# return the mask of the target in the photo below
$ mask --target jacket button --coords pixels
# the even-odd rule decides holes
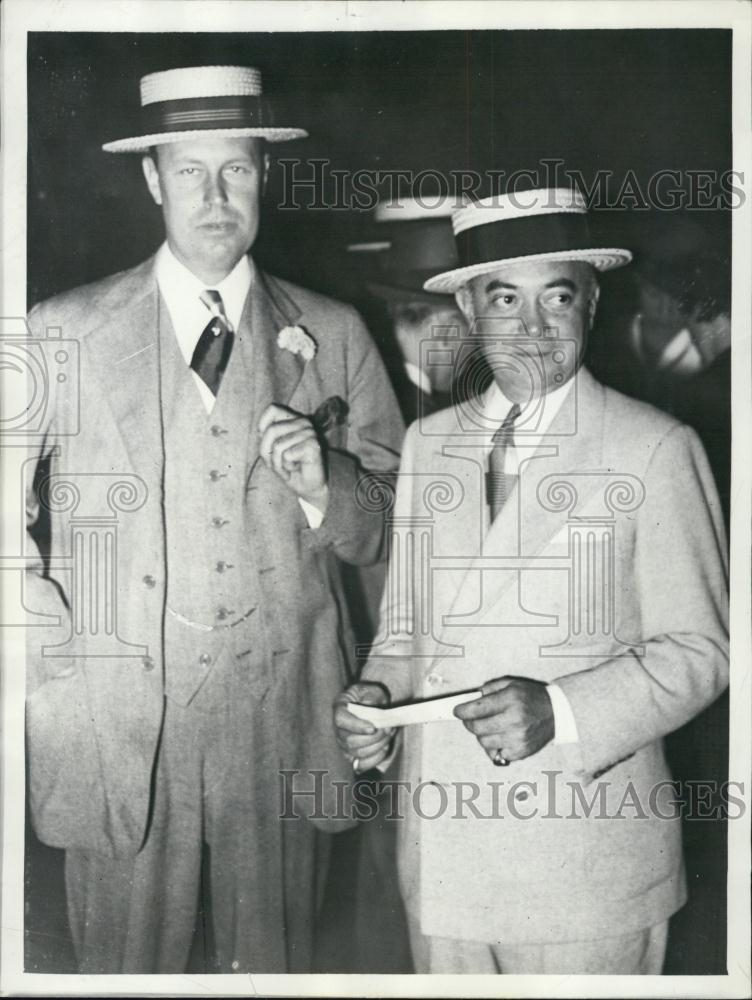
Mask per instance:
[[[233,611],[228,609],[224,607],[221,607],[217,610],[216,615],[217,619],[224,620],[234,613]]]
[[[529,797],[529,792],[525,790],[521,790],[515,793],[515,799],[519,801],[526,801]]]
[[[152,589],[156,586],[156,581],[154,577],[150,575],[144,575],[142,582],[147,588]]]
[[[199,664],[204,667],[208,666],[211,662],[211,656],[207,653],[202,653],[199,658]]]
[[[144,671],[152,671],[155,666],[154,660],[150,656],[145,656],[142,660],[142,664]]]

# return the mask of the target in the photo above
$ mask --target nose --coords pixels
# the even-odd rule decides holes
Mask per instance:
[[[523,333],[528,336],[537,337],[542,335],[544,328],[544,321],[537,302],[528,302],[523,305],[521,312],[521,320],[524,325]]]
[[[222,175],[219,172],[215,174],[208,174],[204,188],[204,202],[211,204],[224,204],[227,200],[227,193]]]

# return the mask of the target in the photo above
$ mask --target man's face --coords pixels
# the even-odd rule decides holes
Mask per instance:
[[[393,312],[395,335],[405,360],[423,369],[436,392],[449,392],[455,372],[452,366],[443,359],[438,363],[432,361],[432,357],[441,358],[442,351],[451,353],[456,348],[459,338],[467,333],[467,324],[462,313],[451,298],[447,297],[447,302],[429,302],[421,300],[400,307]]]
[[[598,287],[592,270],[587,263],[544,261],[507,265],[494,272],[476,277],[457,296],[459,304],[471,322],[477,320],[475,332],[482,337],[482,349],[497,382],[507,398],[524,405],[534,395],[551,391],[566,383],[575,373],[582,359],[587,336],[593,322],[598,296]]]
[[[253,244],[258,231],[260,194],[263,188],[268,161],[262,154],[259,140],[246,137],[207,137],[158,146],[157,163],[149,156],[144,157],[143,167],[148,187],[155,201],[162,209],[169,246],[177,258],[198,277],[210,285],[221,281]]]

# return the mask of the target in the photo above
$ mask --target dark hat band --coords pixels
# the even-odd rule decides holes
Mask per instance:
[[[262,98],[253,96],[217,96],[174,100],[152,103],[142,108],[139,126],[147,135],[219,128],[242,128],[246,127],[263,128],[273,127],[273,116],[269,103]]]
[[[575,251],[593,249],[586,215],[579,213],[550,213],[526,217],[495,221],[467,229],[456,235],[457,248],[461,267],[522,257],[566,251]]]

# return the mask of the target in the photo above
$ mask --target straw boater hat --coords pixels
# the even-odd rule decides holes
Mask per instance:
[[[554,260],[587,262],[601,272],[628,264],[633,256],[627,249],[595,248],[589,233],[586,203],[578,190],[554,188],[517,191],[467,204],[451,214],[460,266],[431,277],[424,285],[425,291],[449,293],[454,292],[477,276],[492,272],[508,264]]]
[[[141,117],[138,127],[139,135],[108,142],[103,145],[103,150],[115,153],[144,153],[152,146],[196,138],[209,133],[220,136],[243,136],[263,138],[270,142],[278,142],[307,137],[307,132],[301,128],[281,127],[274,122],[270,104],[262,95],[261,72],[255,68],[223,65],[181,68],[148,74],[140,80]]]
[[[402,198],[397,201],[382,202],[377,206],[373,219],[372,239],[347,246],[347,253],[367,264],[371,277],[367,284],[369,291],[377,298],[388,301],[414,301],[418,299],[440,303],[445,301],[446,296],[424,291],[424,284],[429,278],[458,264],[457,250],[450,220],[452,203],[433,205],[414,198]]]

